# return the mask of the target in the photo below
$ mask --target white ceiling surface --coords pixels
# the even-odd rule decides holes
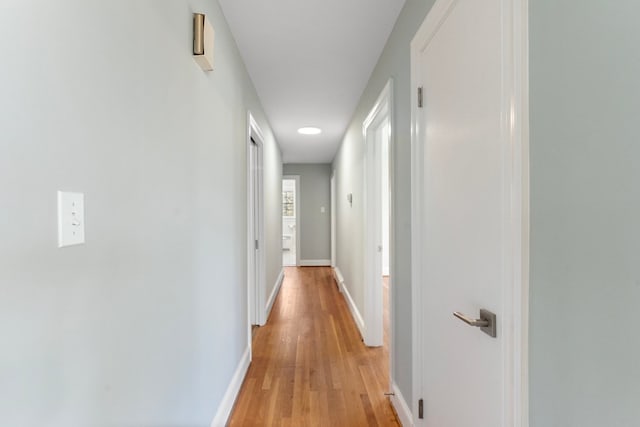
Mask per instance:
[[[396,20],[405,0],[219,0],[222,8],[282,151],[284,163],[328,163],[332,161],[363,91]],[[306,126],[318,126],[324,131],[321,135],[311,136],[298,135],[297,129]]]

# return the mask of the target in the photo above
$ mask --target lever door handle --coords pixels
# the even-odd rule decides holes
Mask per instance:
[[[459,312],[454,312],[453,315],[467,324],[474,327],[478,327],[484,332],[494,338],[497,337],[496,318],[496,314],[484,309],[480,309],[480,318],[478,319],[471,318]]]
[[[454,312],[453,315],[464,322],[471,326],[478,327],[484,327],[489,325],[489,321],[488,320],[478,319],[474,319],[467,316],[459,312]]]

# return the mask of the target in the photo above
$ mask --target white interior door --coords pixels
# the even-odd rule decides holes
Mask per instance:
[[[508,2],[499,0],[441,0],[436,3],[412,44],[414,81],[422,88],[422,108],[415,107],[417,170],[415,175],[414,224],[418,224],[414,245],[414,283],[419,289],[418,311],[420,384],[418,399],[423,398],[422,419],[417,419],[416,424],[434,427],[510,427],[514,425],[508,408],[514,389],[510,386],[514,349],[512,330],[513,301],[510,296],[518,284],[514,274],[513,223],[519,221],[518,213],[513,210],[515,173],[513,169],[511,79],[512,57]],[[460,312],[476,320],[482,308],[497,315],[497,336],[493,337],[455,317],[452,312]]]

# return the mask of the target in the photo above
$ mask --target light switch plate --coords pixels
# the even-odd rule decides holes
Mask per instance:
[[[84,206],[84,193],[79,193],[58,191],[58,247],[63,247],[81,244],[85,243]]]

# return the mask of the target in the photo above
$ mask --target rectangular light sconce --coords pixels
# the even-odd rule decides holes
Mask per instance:
[[[204,14],[194,13],[193,20],[194,35],[193,40],[193,55],[195,60],[205,72],[213,70],[214,48],[214,30]]]

